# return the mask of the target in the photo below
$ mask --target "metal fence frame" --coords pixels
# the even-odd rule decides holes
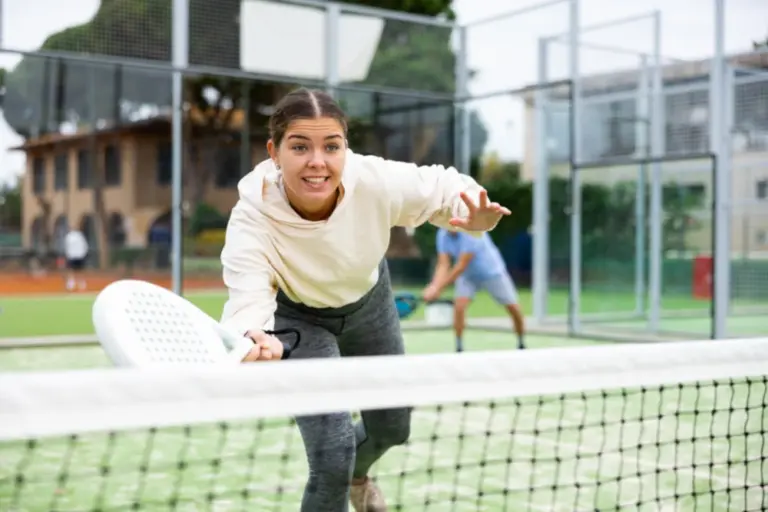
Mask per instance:
[[[454,123],[454,160],[460,170],[468,173],[470,156],[469,111],[467,103],[477,99],[521,93],[526,89],[504,89],[472,97],[469,85],[469,65],[467,53],[467,32],[486,23],[557,5],[568,6],[568,32],[544,38],[539,42],[538,85],[528,88],[536,97],[535,113],[537,158],[534,185],[533,316],[535,324],[546,320],[546,299],[549,253],[547,230],[548,220],[547,129],[543,115],[545,92],[549,85],[546,52],[547,40],[566,39],[568,48],[568,79],[559,83],[568,85],[570,92],[570,160],[572,209],[570,219],[571,238],[576,241],[581,230],[580,180],[577,168],[586,164],[582,151],[583,105],[579,49],[596,45],[581,41],[584,32],[648,17],[653,19],[655,36],[652,51],[642,56],[647,62],[652,97],[663,90],[660,30],[661,18],[658,12],[587,26],[580,24],[580,0],[547,0],[537,4],[462,24],[446,19],[318,0],[287,0],[287,3],[324,10],[326,27],[325,56],[325,79],[320,81],[300,80],[227,68],[193,65],[189,64],[189,0],[172,0],[172,62],[151,62],[112,57],[60,52],[27,52],[4,47],[0,36],[0,52],[129,66],[170,72],[172,76],[172,152],[173,156],[172,179],[172,289],[181,294],[182,274],[182,189],[182,80],[185,75],[206,74],[279,82],[302,83],[334,92],[340,87],[350,90],[376,91],[429,100],[453,100],[458,122]],[[338,70],[338,26],[342,13],[352,13],[424,25],[449,28],[456,33],[456,85],[454,94],[442,94],[369,85],[340,85]],[[726,142],[730,131],[723,124],[729,119],[728,92],[732,74],[724,59],[724,0],[713,0],[715,29],[709,88],[711,154],[719,163],[715,186],[718,190],[715,208],[715,230],[714,337],[725,337],[729,306],[730,204],[730,145]],[[571,244],[571,274],[568,329],[573,332],[579,331],[578,315],[581,286],[580,276],[581,257],[579,244]],[[663,105],[657,101],[649,105],[655,120],[649,134],[650,152],[645,157],[656,161],[664,156],[663,125],[658,129],[663,116]],[[660,269],[657,264],[651,264],[650,292],[651,298],[660,296]],[[659,319],[658,302],[651,299],[651,325]],[[652,215],[658,215],[659,205],[656,199],[651,203]],[[651,249],[661,246],[657,237],[651,237]],[[633,52],[619,47],[607,48],[617,52]]]

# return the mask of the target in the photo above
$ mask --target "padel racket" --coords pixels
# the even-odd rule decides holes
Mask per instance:
[[[108,285],[97,295],[92,311],[92,319],[98,340],[108,356],[116,366],[132,366],[216,364],[239,364],[254,346],[253,341],[242,333],[234,333],[230,331],[186,299],[166,289],[148,282],[137,280],[119,280]],[[293,347],[283,342],[285,358],[299,345],[300,335],[294,328],[278,331],[266,331],[273,335],[291,333],[297,337]]]
[[[400,319],[404,319],[409,317],[416,311],[420,304],[427,302],[421,297],[409,292],[398,292],[394,294],[396,308]],[[437,299],[428,303],[433,304],[446,304],[453,305],[453,301],[449,299]]]

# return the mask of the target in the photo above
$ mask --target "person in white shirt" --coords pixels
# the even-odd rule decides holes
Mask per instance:
[[[346,115],[330,95],[320,91],[300,89],[288,94],[278,103],[270,120],[269,159],[257,165],[238,185],[239,199],[231,213],[222,254],[223,276],[229,295],[221,319],[223,324],[254,339],[254,346],[244,362],[288,358],[326,358],[404,354],[403,341],[385,258],[392,226],[416,227],[428,221],[440,227],[478,233],[492,229],[509,210],[488,200],[486,192],[470,177],[443,166],[422,166],[357,154],[348,148]],[[357,512],[385,512],[387,504],[379,488],[367,477],[369,469],[390,447],[407,442],[410,426],[410,411],[406,408],[362,411],[362,421],[354,425],[350,414],[326,414],[296,418],[304,443],[310,468],[300,511],[347,511],[349,500]],[[300,331],[302,342],[294,350],[267,332],[275,329]]]
[[[86,238],[82,232],[76,229],[70,229],[66,235],[64,241],[64,250],[67,268],[66,290],[71,291],[78,287],[83,291],[86,287],[86,282],[82,275],[89,249],[89,245]]]

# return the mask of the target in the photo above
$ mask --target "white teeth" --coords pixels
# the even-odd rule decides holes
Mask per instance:
[[[328,178],[322,177],[306,177],[308,178],[303,178],[304,180],[314,184],[318,184],[324,182]]]

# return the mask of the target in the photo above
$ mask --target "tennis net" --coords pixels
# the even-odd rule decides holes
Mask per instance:
[[[412,408],[410,439],[387,452],[371,472],[386,496],[390,510],[491,511],[661,510],[756,511],[768,507],[768,410],[768,340],[730,340],[391,357],[352,358],[332,361],[291,361],[234,367],[187,368],[173,371],[117,369],[0,375],[0,509],[12,511],[223,510],[298,511],[308,474],[306,454],[293,417],[340,411],[357,411],[406,406]]]

